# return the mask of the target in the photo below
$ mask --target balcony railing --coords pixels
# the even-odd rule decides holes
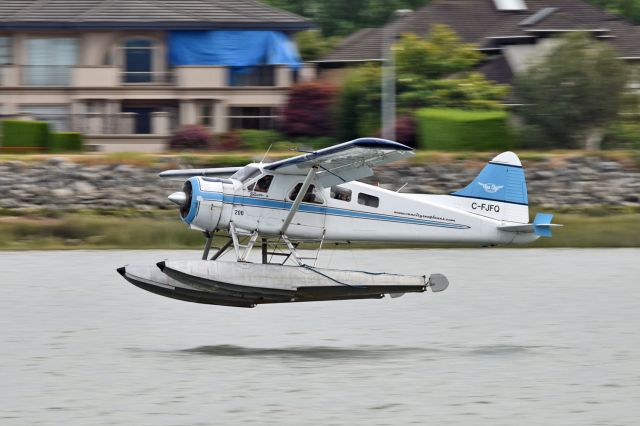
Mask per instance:
[[[26,65],[22,67],[22,79],[23,85],[30,86],[67,86],[71,85],[72,79],[73,66],[65,65]]]
[[[71,86],[79,88],[105,88],[123,86],[150,85],[183,87],[200,89],[204,88],[247,87],[287,87],[294,83],[293,71],[283,66],[262,66],[239,70],[223,66],[190,66],[178,67],[169,71],[142,71],[128,72],[117,66],[22,65],[0,65],[0,86]],[[314,72],[304,68],[299,74],[301,82],[314,79]]]
[[[172,71],[147,72],[133,71],[123,71],[121,74],[121,80],[122,84],[130,85],[131,84],[148,84],[171,85],[175,84],[175,77]]]

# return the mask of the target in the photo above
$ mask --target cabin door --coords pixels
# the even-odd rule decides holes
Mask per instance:
[[[294,217],[287,233],[294,236],[300,236],[306,238],[314,238],[321,239],[324,233],[326,221],[326,203],[327,203],[317,185],[311,184],[308,189],[297,212]],[[302,186],[302,182],[297,182],[285,196],[285,201],[289,207],[292,204],[299,192]]]

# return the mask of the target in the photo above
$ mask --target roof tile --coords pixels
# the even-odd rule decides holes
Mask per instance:
[[[72,0],[0,0],[0,28],[18,27],[22,24],[35,26],[39,23],[56,24],[75,24],[78,28],[93,23],[137,23],[146,24],[155,23],[172,24],[176,26],[183,24],[202,24],[207,26],[238,24],[258,26],[262,24],[271,26],[280,24],[284,27],[308,28],[313,26],[311,21],[295,14],[266,5],[253,0]]]
[[[475,43],[482,48],[495,48],[499,46],[498,38],[527,37],[536,32],[554,32],[558,30],[587,30],[606,29],[610,30],[612,44],[620,50],[622,56],[634,56],[640,53],[640,28],[582,0],[526,0],[527,10],[517,11],[500,11],[496,9],[492,0],[433,0],[427,5],[394,23],[385,26],[393,31],[402,32],[412,32],[424,37],[434,24],[446,24],[452,27],[463,41]],[[383,29],[367,29],[356,33],[357,37],[348,37],[319,62],[338,62],[362,60],[382,60]],[[554,12],[530,25],[521,25],[524,20],[545,8],[557,8]]]

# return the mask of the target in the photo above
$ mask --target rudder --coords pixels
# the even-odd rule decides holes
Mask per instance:
[[[525,177],[521,162],[515,153],[508,151],[500,154],[491,160],[481,171],[473,181],[464,188],[448,195],[464,199],[464,208],[469,212],[499,220],[520,223],[528,223],[529,219],[528,206],[528,198]]]

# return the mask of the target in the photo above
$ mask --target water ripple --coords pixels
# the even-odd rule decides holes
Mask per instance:
[[[360,346],[351,348],[347,347],[313,346],[305,346],[274,348],[256,348],[231,345],[208,345],[178,351],[182,353],[192,353],[211,356],[228,357],[285,357],[319,359],[375,358],[431,352],[437,352],[437,349],[430,349],[411,347],[381,346]]]

